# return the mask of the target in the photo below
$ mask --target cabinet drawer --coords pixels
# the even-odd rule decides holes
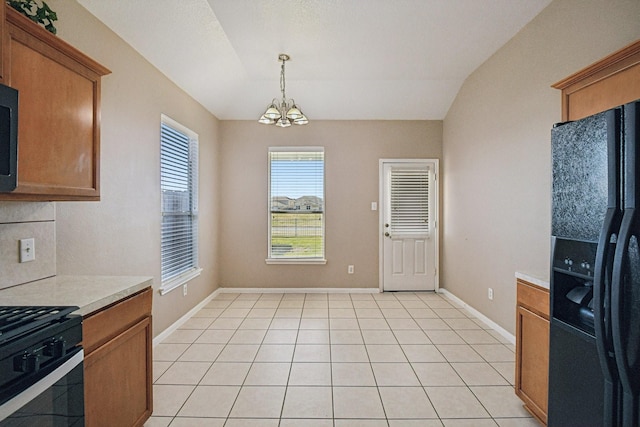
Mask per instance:
[[[517,304],[527,308],[533,312],[540,315],[548,320],[550,315],[549,291],[543,288],[531,284],[520,279],[517,279]]]
[[[83,346],[86,354],[89,354],[98,347],[127,329],[131,326],[145,317],[150,316],[152,304],[152,290],[148,288],[126,299],[87,316],[83,321]]]

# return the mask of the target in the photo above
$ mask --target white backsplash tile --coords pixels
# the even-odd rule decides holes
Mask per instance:
[[[56,241],[55,218],[55,204],[48,202],[42,203],[24,202],[0,202],[0,273],[0,289],[21,284],[56,275]],[[35,238],[35,261],[19,263],[19,239]]]
[[[45,221],[51,221],[55,220],[55,203],[51,202],[8,202],[0,201],[0,224],[22,222]]]

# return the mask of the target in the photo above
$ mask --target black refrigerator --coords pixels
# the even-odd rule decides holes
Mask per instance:
[[[636,208],[640,201],[640,100],[577,121],[558,124],[552,130],[552,220],[550,290],[551,304],[549,378],[548,427],[640,426],[640,215]]]

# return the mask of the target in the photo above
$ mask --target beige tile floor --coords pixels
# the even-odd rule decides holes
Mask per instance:
[[[221,426],[300,427],[430,427],[539,426],[523,408],[514,393],[514,347],[496,332],[448,299],[433,293],[403,293],[359,294],[337,293],[236,294],[222,293],[154,349],[154,414],[145,427]]]

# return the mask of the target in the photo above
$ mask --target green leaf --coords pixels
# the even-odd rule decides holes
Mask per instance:
[[[55,34],[57,34],[57,29],[53,26],[54,25],[50,23],[46,25],[45,24],[45,29],[46,29],[52,33]]]

